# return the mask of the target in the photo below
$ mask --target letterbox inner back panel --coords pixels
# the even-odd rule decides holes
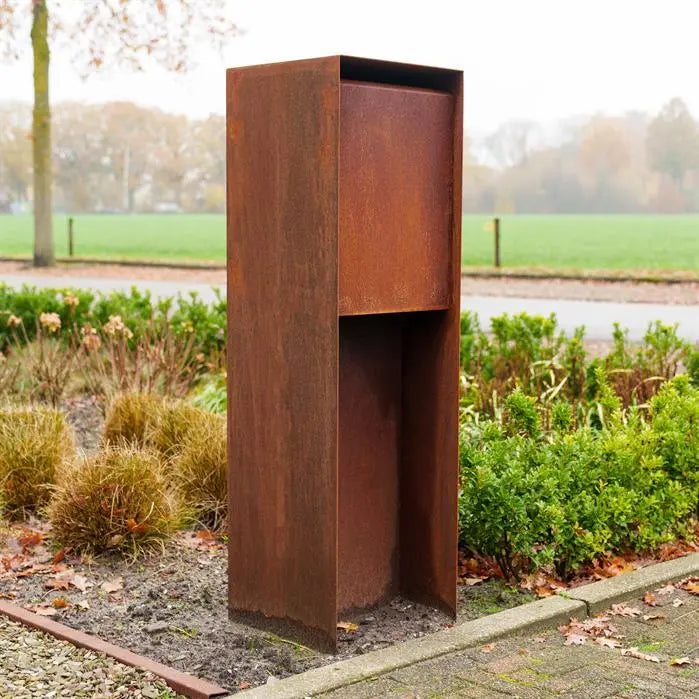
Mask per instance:
[[[340,87],[339,226],[339,313],[347,315],[446,309],[451,305],[451,250],[453,150],[453,95],[443,91],[343,80]]]

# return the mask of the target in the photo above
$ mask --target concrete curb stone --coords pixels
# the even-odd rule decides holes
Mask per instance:
[[[570,617],[584,618],[586,614],[585,603],[553,596],[458,625],[446,630],[353,658],[310,670],[272,684],[254,688],[237,695],[253,698],[288,699],[313,696],[362,681],[403,667],[453,652],[478,645],[524,630],[528,630],[559,623],[567,623]]]
[[[638,596],[653,588],[680,580],[699,571],[699,552],[676,559],[644,567],[629,573],[582,586],[559,593],[566,598],[583,602],[587,605],[587,612],[591,615],[597,614],[608,608],[613,604],[623,602]]]
[[[357,683],[417,663],[518,633],[568,622],[571,616],[580,619],[600,612],[612,605],[635,597],[650,589],[699,573],[699,553],[648,566],[630,573],[562,592],[560,594],[457,625],[449,629],[383,649],[307,671],[272,684],[258,687],[239,693],[235,697],[275,699],[301,699],[314,696]]]

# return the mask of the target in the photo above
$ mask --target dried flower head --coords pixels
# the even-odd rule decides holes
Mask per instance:
[[[54,312],[48,313],[45,312],[40,314],[39,322],[41,326],[45,328],[51,333],[57,332],[61,327],[61,322],[60,318],[58,314]]]
[[[87,324],[81,328],[82,344],[87,351],[96,351],[101,345],[101,340],[96,329],[89,324]]]
[[[72,294],[67,294],[64,298],[64,304],[72,309],[76,308],[79,304],[79,298]]]
[[[105,333],[112,336],[120,333],[128,339],[133,338],[133,333],[124,323],[120,315],[110,315],[108,321],[104,326]]]
[[[8,321],[8,327],[13,328],[17,327],[22,324],[22,319],[16,315],[12,314],[11,316],[10,314]]]

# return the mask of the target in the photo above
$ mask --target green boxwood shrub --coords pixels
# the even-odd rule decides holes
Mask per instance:
[[[667,383],[652,400],[650,420],[646,420],[639,409],[623,412],[613,401],[600,410],[599,419],[575,431],[568,431],[570,411],[557,406],[554,430],[541,431],[535,400],[517,391],[506,397],[502,421],[465,422],[460,431],[460,465],[461,481],[459,515],[460,543],[473,551],[493,556],[506,576],[517,578],[524,572],[551,563],[559,576],[566,577],[579,567],[608,552],[646,551],[673,539],[690,534],[699,501],[699,390],[692,388],[685,375]],[[595,376],[602,399],[606,398],[605,377],[600,369]]]

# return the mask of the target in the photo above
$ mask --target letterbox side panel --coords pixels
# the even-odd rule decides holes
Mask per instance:
[[[402,332],[400,315],[346,317],[340,318],[340,329],[338,523],[338,613],[370,606],[386,600],[398,592],[399,554],[398,532],[401,405],[401,358]]]
[[[403,376],[403,458],[401,476],[401,585],[405,594],[427,602],[436,602],[455,616],[456,612],[458,489],[458,393],[460,330],[461,193],[463,121],[462,74],[455,73],[450,76],[451,90],[455,100],[453,142],[453,189],[451,227],[450,294],[453,301],[449,309],[442,312],[415,314],[404,331]]]
[[[340,256],[339,297],[340,314],[347,315],[444,309],[450,304],[449,270],[451,253],[453,97],[449,92],[343,80],[341,84],[340,169]]]
[[[405,595],[422,602],[434,604],[455,615],[456,608],[458,445],[458,352],[455,357],[449,311],[413,314],[404,329],[403,362],[403,403],[400,532],[400,571],[401,589]]]
[[[337,223],[339,60],[334,58],[227,71],[227,106],[229,473],[229,601],[232,614],[269,621],[275,627],[295,637],[305,634],[310,642],[334,648],[336,636],[337,538],[337,392],[338,388]]]

